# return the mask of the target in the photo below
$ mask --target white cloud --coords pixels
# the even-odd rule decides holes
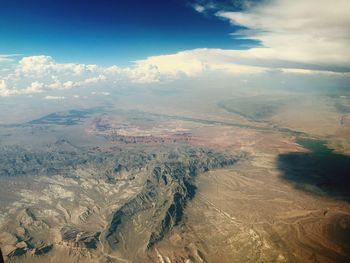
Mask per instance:
[[[336,4],[327,0],[314,1],[310,0],[271,0],[253,4],[241,2],[240,6],[245,7],[245,11],[235,12],[228,12],[224,10],[218,12],[217,16],[227,19],[233,24],[243,26],[247,29],[234,33],[234,37],[260,40],[263,46],[245,50],[198,49],[180,52],[175,54],[150,57],[136,62],[135,68],[131,71],[131,75],[139,82],[159,81],[164,78],[171,79],[183,76],[192,77],[213,71],[221,71],[233,74],[258,74],[274,70],[279,70],[284,73],[303,74],[312,74],[335,75],[348,77],[350,70],[350,0],[338,0]],[[211,0],[210,2],[193,5],[193,8],[200,13],[213,8]]]
[[[105,70],[109,76],[116,75],[115,67],[107,68],[100,67],[96,65],[91,65],[71,63],[59,63],[49,56],[40,55],[40,56],[23,57],[18,63],[14,63],[12,69],[2,73],[0,71],[1,85],[0,96],[7,96],[25,94],[44,92],[47,92],[51,90],[68,89],[79,87],[87,87],[92,86],[107,80],[107,77],[103,75]]]
[[[99,95],[108,96],[111,94],[108,92],[104,92],[106,91],[98,92],[95,91],[91,92],[91,95]]]
[[[15,61],[14,60],[14,57],[16,57],[20,55],[18,54],[0,54],[0,63],[11,62]]]
[[[38,55],[40,56],[36,56],[24,57],[20,60],[16,70],[17,75],[24,75],[29,77],[47,75],[51,76],[52,75],[57,75],[62,74],[74,76],[80,76],[83,74],[87,74],[95,72],[99,67],[96,65],[89,65],[73,63],[58,63],[50,56]]]
[[[96,76],[98,77],[93,77],[85,79],[84,82],[86,84],[92,84],[97,83],[103,81],[105,81],[107,78],[103,75],[99,74],[101,75]]]
[[[3,79],[1,79],[0,82],[0,97],[5,97],[15,95],[17,94],[17,91],[13,89],[10,89],[7,84],[7,82]]]
[[[228,20],[233,24],[244,26],[246,29],[233,33],[234,37],[257,39],[262,43],[262,47],[257,47],[245,50],[199,49],[189,50],[167,55],[153,56],[134,62],[133,66],[124,68],[114,65],[110,67],[102,67],[93,64],[59,63],[49,56],[37,56],[23,57],[18,63],[12,61],[12,67],[0,72],[0,96],[8,96],[87,87],[97,88],[104,87],[113,87],[119,83],[150,83],[176,79],[185,77],[189,78],[221,72],[242,76],[245,80],[247,75],[258,74],[267,74],[272,71],[284,74],[320,74],[328,76],[333,75],[350,78],[350,0],[339,0],[335,3],[327,0],[314,1],[310,0],[271,0],[260,2],[256,4],[244,4],[246,1],[240,1],[240,6],[244,7],[244,11],[236,12],[222,10],[216,13],[217,16]],[[220,8],[213,1],[200,1],[192,7],[201,13]],[[0,60],[12,60],[10,55],[0,55]],[[100,90],[95,94],[103,94]]]
[[[70,89],[74,87],[78,86],[78,83],[76,83],[72,81],[67,81],[62,84],[62,85],[64,89]]]
[[[22,89],[22,93],[26,94],[35,93],[39,93],[44,92],[43,87],[44,89],[44,84],[40,82],[36,81],[33,81],[35,82],[32,82],[30,86],[23,90]]]
[[[319,66],[330,69],[338,67],[345,67],[350,68],[350,1],[346,0],[338,0],[334,2],[326,0],[320,0],[316,1],[310,0],[272,0],[268,1],[264,1],[244,11],[238,12],[231,12],[221,11],[217,13],[217,16],[227,19],[233,24],[248,28],[234,34],[237,37],[260,40],[264,48],[256,48],[252,49],[247,52],[249,56],[264,59],[284,60],[293,62],[313,64]]]
[[[23,68],[23,63],[19,63],[14,72],[0,77],[0,97],[36,93],[49,92],[53,90],[60,90],[89,87],[99,88],[102,84],[113,87],[119,82],[126,83],[153,83],[168,80],[172,80],[185,77],[190,78],[196,77],[206,74],[224,73],[239,76],[262,74],[268,73],[272,70],[290,74],[313,74],[334,75],[346,77],[350,77],[350,72],[339,72],[327,70],[321,70],[310,68],[299,68],[292,64],[284,62],[278,63],[273,60],[265,59],[258,57],[254,50],[248,50],[244,51],[238,50],[204,49],[197,49],[193,50],[184,51],[169,55],[153,56],[140,61],[136,61],[133,67],[124,68],[120,68],[116,66],[106,68],[100,67],[90,67],[82,64],[74,66],[84,71],[79,70],[79,75],[76,70],[71,70],[71,64],[67,66],[63,64],[59,64],[59,71],[55,70],[55,63],[53,59],[45,57],[41,60],[40,65],[36,65],[29,70],[27,62],[34,60],[36,64],[38,60],[31,58],[26,58],[26,66]],[[50,65],[45,65],[44,61]],[[68,70],[61,70],[65,68]]]
[[[198,0],[193,4],[191,6],[192,8],[199,13],[207,13],[208,11],[217,10],[221,5],[219,2],[210,0]],[[236,6],[236,2],[242,0],[236,0],[236,1],[232,3],[232,4]]]
[[[201,74],[219,71],[238,75],[239,74],[251,74],[262,73],[268,70],[264,67],[247,65],[234,61],[241,51],[214,49],[196,49],[194,50],[184,51],[169,55],[153,56],[143,60],[137,61],[134,68],[131,70],[131,74],[134,80],[138,82],[153,82],[160,81],[165,78],[168,79],[174,79],[185,76],[188,77],[195,77]]]
[[[207,9],[203,6],[199,4],[195,4],[193,7],[197,12],[202,13]]]
[[[291,68],[283,68],[282,67],[281,72],[291,74],[298,74],[309,75],[313,75],[318,74],[316,75],[333,76],[346,77],[350,77],[350,72],[338,72],[330,71],[312,70],[307,69]]]
[[[49,100],[63,100],[66,98],[63,96],[53,96],[47,95],[49,96],[45,96],[44,99]]]
[[[0,63],[3,62],[7,62],[14,61],[12,59],[4,57],[0,57]]]

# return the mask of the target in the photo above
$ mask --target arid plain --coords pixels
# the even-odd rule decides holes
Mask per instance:
[[[344,93],[311,95],[305,93],[273,90],[262,93],[256,90],[242,89],[233,94],[226,90],[204,93],[199,89],[171,92],[147,89],[120,95],[122,99],[96,103],[87,108],[67,103],[44,113],[34,109],[25,117],[21,116],[13,123],[4,120],[0,128],[1,157],[0,174],[0,227],[0,246],[7,262],[118,262],[350,262],[350,188],[348,172],[350,167],[350,97]]]

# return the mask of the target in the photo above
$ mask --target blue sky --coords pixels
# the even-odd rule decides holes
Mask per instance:
[[[132,61],[155,55],[174,53],[178,51],[199,48],[245,49],[255,45],[256,41],[237,39],[229,35],[241,27],[231,25],[228,21],[214,17],[215,8],[204,14],[195,11],[193,7],[195,3],[183,0],[149,0],[145,1],[125,0],[116,1],[110,0],[16,0],[0,0],[0,54],[18,53],[25,56],[47,54],[62,62],[95,63],[101,65],[117,64],[123,66]],[[239,9],[239,5],[231,5],[231,10]],[[220,7],[226,4],[222,1]]]
[[[350,80],[350,0],[338,0],[336,5],[328,0],[215,0],[165,0],[161,1],[103,0],[96,1],[62,0],[0,0],[0,97],[19,96],[43,96],[52,92],[85,87],[93,87],[99,89],[105,87],[118,87],[126,83],[139,84],[159,83],[184,78],[195,78],[223,74],[231,79],[237,76],[237,81],[254,79],[263,75],[278,76],[272,85],[280,85],[280,78],[297,79],[301,76],[322,76],[328,78],[342,78]],[[10,54],[21,54],[16,57]]]

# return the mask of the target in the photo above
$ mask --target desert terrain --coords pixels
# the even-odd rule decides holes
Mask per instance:
[[[122,99],[111,98],[109,102],[95,103],[88,108],[77,105],[52,106],[49,112],[40,112],[39,107],[9,123],[4,116],[0,129],[0,246],[6,262],[254,262],[350,262],[350,180],[348,174],[350,166],[350,97],[346,94],[320,94],[316,96],[297,92],[277,91],[262,95],[255,90],[243,89],[235,94],[224,91],[209,93],[194,89],[169,93],[149,89],[141,92],[119,95]]]

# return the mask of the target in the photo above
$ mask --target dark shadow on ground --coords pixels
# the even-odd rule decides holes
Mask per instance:
[[[350,202],[350,156],[339,154],[326,147],[323,141],[308,139],[298,139],[297,143],[310,150],[310,152],[304,153],[295,153],[281,154],[278,158],[278,167],[282,172],[282,178],[287,181],[295,185],[295,187],[302,190],[313,194],[330,197]]]

